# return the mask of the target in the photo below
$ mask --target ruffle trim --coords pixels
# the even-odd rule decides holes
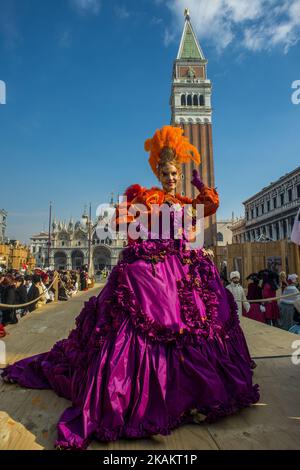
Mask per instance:
[[[65,440],[57,440],[55,443],[55,448],[61,450],[85,450],[93,439],[103,442],[111,442],[123,438],[130,438],[135,439],[147,437],[160,434],[165,436],[170,434],[174,429],[183,424],[189,424],[195,422],[193,417],[195,409],[200,414],[205,416],[203,423],[211,424],[219,419],[233,414],[242,409],[250,406],[256,403],[260,399],[259,391],[259,387],[256,383],[247,395],[238,396],[227,404],[218,404],[214,406],[196,406],[193,410],[189,410],[181,414],[181,416],[171,419],[168,426],[160,426],[149,424],[142,424],[137,428],[130,426],[122,426],[114,429],[102,428],[97,431],[88,439],[78,441],[74,435],[69,442]]]

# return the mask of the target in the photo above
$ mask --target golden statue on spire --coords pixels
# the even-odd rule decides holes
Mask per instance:
[[[190,15],[189,9],[187,8],[185,8],[184,12],[184,16],[188,19],[189,19]]]

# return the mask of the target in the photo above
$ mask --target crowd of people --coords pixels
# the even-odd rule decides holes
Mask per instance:
[[[66,301],[76,294],[80,290],[88,290],[90,281],[89,279],[87,267],[84,266],[78,270],[44,270],[39,268],[30,273],[16,270],[1,270],[0,275],[0,304],[5,305],[16,305],[16,308],[9,307],[7,308],[0,306],[0,337],[4,337],[6,333],[4,327],[10,324],[16,324],[21,318],[46,304],[53,302],[56,298],[61,301]],[[29,304],[20,308],[17,305]],[[58,282],[54,282],[55,275]]]
[[[300,293],[298,276],[294,273],[287,276],[285,272],[278,273],[269,269],[265,269],[251,274],[247,277],[248,285],[246,290],[242,287],[240,274],[237,270],[230,273],[230,281],[227,280],[227,276],[221,275],[225,287],[230,290],[236,301],[239,314],[263,323],[275,326],[300,335]],[[56,271],[50,270],[35,269],[32,273],[25,273],[14,270],[0,272],[0,304],[15,305],[31,303],[24,307],[8,308],[0,307],[0,337],[5,335],[4,327],[9,324],[15,324],[25,315],[55,300],[55,289],[57,289],[57,300],[66,301],[76,294],[80,290],[88,290],[91,280],[89,279],[87,265],[77,270],[60,270]],[[101,279],[106,280],[110,271],[104,268],[101,272]],[[58,282],[54,285],[54,278],[56,272],[58,276]],[[264,299],[274,298],[283,297],[283,298],[269,301]],[[287,294],[290,297],[284,298]]]
[[[239,315],[243,315],[249,318],[289,331],[293,333],[300,334],[300,294],[298,276],[297,274],[291,274],[287,276],[285,272],[278,273],[267,268],[256,273],[251,273],[247,278],[248,284],[246,293],[243,287],[240,283],[240,274],[237,270],[230,273],[230,283],[223,276],[223,281],[227,289],[231,291],[237,303]],[[268,301],[271,297],[273,300]]]

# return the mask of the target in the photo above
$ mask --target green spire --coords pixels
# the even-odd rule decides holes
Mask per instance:
[[[204,55],[197,38],[194,31],[191,23],[189,10],[186,8],[184,12],[185,20],[183,31],[178,52],[177,56],[177,60],[179,59],[188,60],[186,59],[199,60],[205,60]]]
[[[179,58],[182,59],[200,59],[202,58],[199,50],[199,46],[198,46],[192,30],[191,26],[189,22],[187,22],[183,39],[183,43],[180,56]]]

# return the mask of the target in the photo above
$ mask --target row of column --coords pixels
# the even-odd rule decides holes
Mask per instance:
[[[293,222],[292,218],[286,218],[288,219],[283,219],[277,222],[274,222],[252,230],[241,235],[240,242],[248,241],[253,242],[259,238],[262,233],[268,238],[266,239],[271,239],[275,241],[278,240],[286,239],[290,238],[293,226]]]
[[[69,269],[73,269],[72,262],[72,258],[70,253],[67,253],[66,256],[66,269],[71,270]],[[50,266],[55,266],[55,258],[54,254],[51,254],[50,257]],[[86,256],[84,256],[83,261],[83,265],[87,265],[88,263],[88,257]]]

